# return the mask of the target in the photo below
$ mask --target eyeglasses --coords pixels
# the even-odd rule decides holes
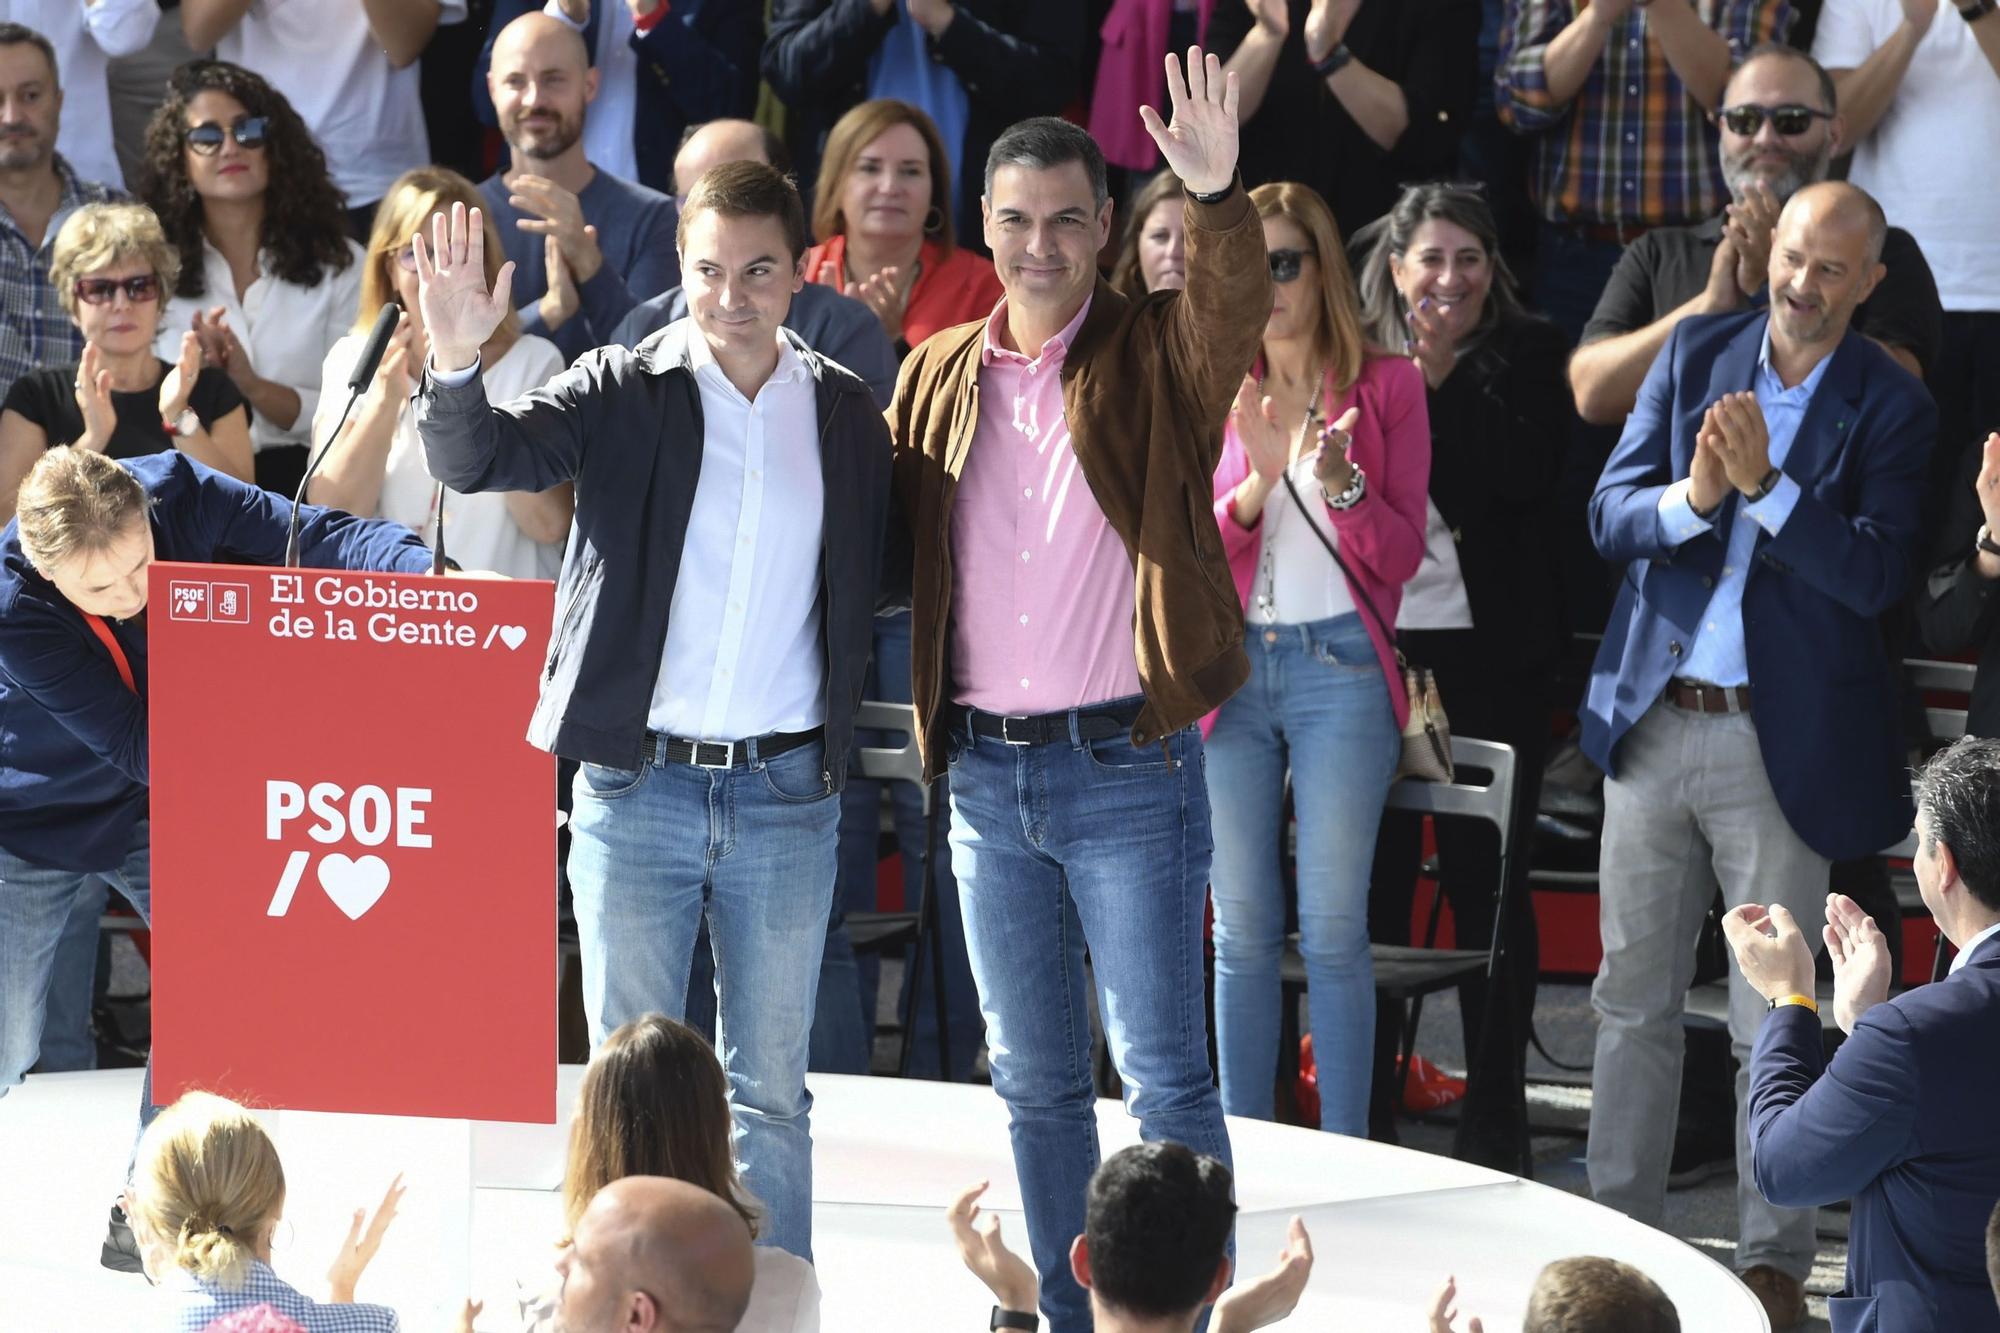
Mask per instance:
[[[131,304],[140,304],[158,300],[161,285],[156,274],[145,274],[124,279],[102,278],[84,278],[76,280],[73,291],[78,300],[91,305],[105,305],[111,303],[121,290]]]
[[[416,273],[417,267],[414,246],[409,243],[394,252],[394,260],[398,267],[405,272]]]
[[[232,137],[240,148],[252,151],[262,149],[267,141],[270,124],[269,118],[264,116],[244,116],[237,119],[227,128],[217,122],[205,122],[191,126],[185,132],[186,145],[197,154],[208,156],[216,155],[223,146],[225,135]]]
[[[1731,133],[1744,137],[1755,136],[1768,116],[1777,134],[1794,137],[1805,133],[1816,119],[1833,119],[1832,113],[1798,104],[1789,104],[1771,107],[1753,104],[1744,104],[1722,109],[1718,118]]]
[[[1299,249],[1279,249],[1269,251],[1268,258],[1272,282],[1279,284],[1289,284],[1299,278],[1305,259],[1317,257],[1314,251]]]

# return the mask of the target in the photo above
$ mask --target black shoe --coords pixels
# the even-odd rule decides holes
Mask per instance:
[[[144,1274],[144,1266],[136,1241],[122,1206],[115,1205],[111,1208],[108,1232],[101,1250],[100,1262],[102,1266],[113,1271]]]

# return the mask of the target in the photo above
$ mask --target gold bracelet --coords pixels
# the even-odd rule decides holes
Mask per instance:
[[[1803,1007],[1817,1015],[1818,1009],[1816,998],[1810,995],[1794,993],[1778,997],[1769,1002],[1770,1010],[1774,1012],[1777,1008],[1792,1005]]]

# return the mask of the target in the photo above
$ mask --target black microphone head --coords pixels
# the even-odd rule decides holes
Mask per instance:
[[[400,318],[401,309],[394,301],[383,305],[356,361],[348,383],[350,390],[363,393],[370,385]]]

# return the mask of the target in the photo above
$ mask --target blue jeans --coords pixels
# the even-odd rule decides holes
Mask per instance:
[[[816,1071],[864,1074],[870,1070],[879,983],[879,957],[855,954],[844,925],[847,913],[874,911],[883,783],[850,775],[842,796],[839,875],[821,972],[820,1001],[814,1019],[811,1068]],[[942,951],[951,1071],[939,1071],[937,1056],[937,1007],[928,955],[919,969],[906,970],[898,1009],[903,1021],[915,1023],[909,1073],[918,1077],[966,1080],[974,1069],[983,1032],[964,939],[957,885],[952,876],[945,830],[940,826],[935,876],[937,940]],[[910,695],[910,616],[903,613],[875,621],[874,655],[864,697],[885,702],[908,703]],[[921,900],[927,832],[922,790],[913,783],[888,783],[908,905],[913,911]],[[856,734],[856,744],[900,745],[899,735],[863,731]],[[939,802],[949,800],[945,782],[939,782]]]
[[[1285,937],[1285,899],[1282,866],[1284,789],[1288,765],[1292,774],[1298,838],[1296,868],[1299,926],[1324,1130],[1366,1136],[1375,1004],[1367,916],[1374,841],[1400,752],[1399,732],[1375,649],[1357,613],[1301,625],[1251,626],[1245,639],[1251,665],[1249,681],[1219,712],[1207,744],[1216,792],[1214,904],[1218,1046],[1224,1107],[1230,1114],[1273,1119],[1281,1008],[1279,965]]]
[[[658,764],[632,771],[582,764],[575,782],[569,870],[579,932],[585,1006],[595,1047],[620,1025],[650,1012],[682,1016],[698,925],[706,921],[714,951],[718,1049],[730,1089],[735,1149],[747,1187],[767,1209],[759,1240],[811,1260],[812,1149],[805,1073],[818,970],[834,879],[839,802],[824,777],[824,746],[816,741],[766,761],[755,756],[727,770]]]
[[[1070,1274],[1068,1249],[1083,1228],[1087,1182],[1099,1163],[1084,952],[1088,944],[1108,1045],[1143,1139],[1176,1141],[1229,1163],[1230,1148],[1207,1056],[1202,927],[1212,845],[1202,743],[1194,727],[1141,751],[1126,736],[1022,746],[967,735],[959,723],[950,736],[951,851],[962,900],[971,965],[983,1006],[994,1087],[1009,1107],[1011,1143],[1050,1333],[1084,1333],[1092,1327],[1088,1297]]]
[[[59,941],[46,994],[44,1025],[34,1069],[45,1073],[93,1070],[97,1067],[97,1048],[92,1026],[101,937],[100,923],[109,893],[108,885],[92,875],[76,898]]]

